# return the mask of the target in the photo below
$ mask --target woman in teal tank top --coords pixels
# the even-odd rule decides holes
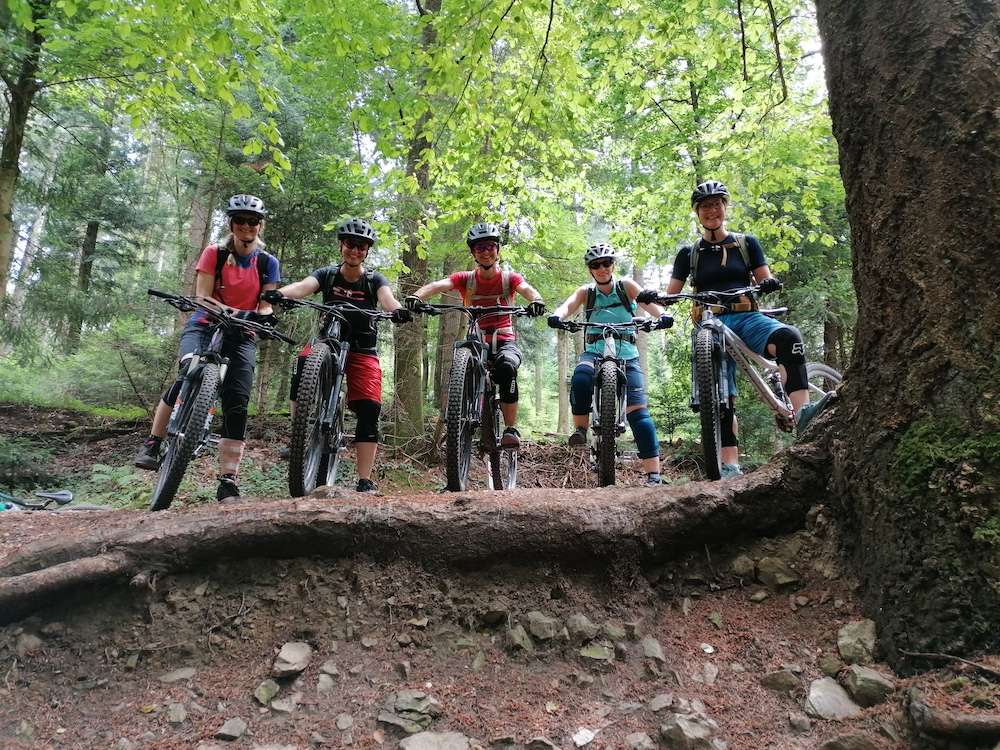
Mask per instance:
[[[581,286],[562,303],[548,319],[550,327],[558,328],[562,320],[572,316],[582,307],[588,322],[631,322],[637,306],[635,299],[642,287],[630,278],[615,279],[614,270],[618,254],[610,244],[602,243],[590,247],[583,257],[594,283]],[[620,340],[618,344],[618,354],[626,363],[626,417],[633,434],[646,477],[645,484],[654,485],[661,483],[659,449],[655,426],[649,412],[645,388],[645,378],[639,364],[639,353],[634,341]],[[568,440],[571,446],[586,445],[594,384],[595,362],[604,350],[603,338],[597,337],[588,341],[573,374],[570,398],[575,430]],[[637,305],[655,317],[664,316],[664,309],[657,304]]]

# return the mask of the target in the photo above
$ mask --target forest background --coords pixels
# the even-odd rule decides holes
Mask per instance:
[[[784,290],[773,302],[786,305],[806,338],[809,357],[842,368],[849,355],[855,316],[849,231],[827,104],[814,8],[796,0],[632,0],[602,4],[572,0],[436,0],[364,3],[245,0],[235,3],[85,0],[12,0],[0,10],[4,129],[0,169],[0,401],[77,407],[125,416],[146,413],[172,375],[180,320],[170,308],[147,299],[146,288],[190,292],[199,250],[226,230],[221,209],[233,192],[260,194],[270,211],[264,238],[289,282],[340,258],[333,227],[350,215],[373,219],[381,238],[368,264],[389,276],[400,299],[426,280],[471,267],[463,233],[475,220],[495,221],[504,227],[503,263],[525,275],[552,308],[588,278],[581,258],[588,244],[609,240],[629,257],[621,269],[648,287],[664,288],[675,252],[697,235],[688,199],[694,184],[710,177],[726,182],[734,196],[729,227],[757,235]],[[391,441],[432,435],[458,321],[445,317],[382,331],[380,346],[385,376],[385,430]],[[528,438],[570,431],[566,385],[580,340],[522,320],[521,417]],[[643,338],[650,399],[662,440],[689,445],[697,435],[689,400],[689,324],[680,306],[675,329]],[[253,407],[257,413],[285,411],[292,349],[272,342],[261,346]],[[784,443],[749,392],[741,398],[741,436],[748,463],[763,461]],[[303,342],[312,333],[312,317],[286,314],[281,327]],[[0,436],[0,456],[25,458],[18,436]]]

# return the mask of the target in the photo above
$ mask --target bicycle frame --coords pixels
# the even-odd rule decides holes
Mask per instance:
[[[614,432],[615,438],[625,433],[626,387],[625,361],[618,357],[616,340],[613,329],[605,328],[603,332],[604,351],[595,362],[594,388],[592,400],[591,427],[594,433],[600,433],[603,427],[600,422],[600,404],[602,366],[605,362],[614,361],[617,375],[617,416]]]
[[[763,403],[782,419],[789,420],[793,419],[794,411],[781,383],[779,367],[777,363],[751,350],[741,338],[721,321],[709,308],[705,307],[702,312],[702,319],[693,330],[710,329],[719,347],[720,355],[718,378],[719,392],[717,396],[720,404],[728,405],[728,370],[730,357],[746,376]],[[692,371],[691,405],[696,408],[699,404],[693,362]]]
[[[486,343],[477,317],[473,315],[470,320],[465,340],[456,341],[453,347],[454,352],[464,349],[470,350],[472,357],[472,361],[475,365],[474,370],[475,395],[473,399],[473,410],[469,417],[474,429],[481,427],[483,410],[487,408],[486,399],[487,390],[495,396],[495,390],[487,360],[489,348]]]

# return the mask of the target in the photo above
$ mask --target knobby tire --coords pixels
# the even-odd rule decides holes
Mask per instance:
[[[322,422],[329,391],[332,386],[333,369],[332,352],[328,345],[321,343],[314,345],[311,353],[302,366],[295,404],[295,412],[290,433],[288,478],[290,494],[294,497],[306,496],[315,489],[317,476],[322,462],[325,439]]]
[[[166,453],[160,466],[150,505],[150,511],[164,510],[169,507],[176,494],[187,467],[197,448],[202,444],[209,430],[210,414],[218,393],[220,372],[217,364],[208,363],[203,365],[200,373],[192,382],[186,400],[182,403],[176,426],[176,433],[166,439]]]
[[[455,353],[449,380],[447,415],[446,452],[446,488],[450,491],[464,491],[467,487],[471,459],[473,431],[471,420],[474,409],[473,399],[476,395],[474,387],[474,367],[471,350],[459,348]]]
[[[482,444],[486,453],[489,470],[490,489],[497,490],[507,490],[516,488],[516,482],[518,462],[518,451],[501,448],[502,416],[500,404],[494,393],[487,398],[489,402],[483,413],[483,422],[481,431],[482,439]]]
[[[719,358],[716,353],[714,337],[709,329],[702,329],[698,331],[695,343],[695,366],[698,395],[701,439],[708,478],[714,480],[721,479],[721,421],[719,395]]]
[[[322,454],[317,473],[317,481],[323,480],[325,485],[335,485],[342,457],[346,448],[345,431],[346,385],[342,378],[339,391],[334,402],[334,410],[331,420],[330,431],[326,441],[329,451]]]
[[[840,384],[842,380],[842,376],[840,372],[825,364],[821,363],[807,363],[807,378],[809,385],[809,401],[814,402],[818,400],[828,391]]]
[[[601,366],[598,374],[599,388],[599,408],[600,432],[598,436],[597,458],[599,486],[611,486],[615,485],[616,439],[617,423],[619,411],[618,396],[618,370],[614,361],[605,361]]]

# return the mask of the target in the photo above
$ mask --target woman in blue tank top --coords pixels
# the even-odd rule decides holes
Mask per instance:
[[[602,243],[590,247],[583,257],[594,283],[581,286],[562,303],[548,319],[550,327],[558,328],[563,319],[572,316],[583,306],[587,322],[631,322],[637,306],[635,298],[642,288],[630,278],[615,279],[614,269],[618,254],[610,244]],[[639,363],[639,353],[634,341],[622,340],[618,342],[618,354],[625,360],[627,385],[626,416],[634,437],[648,485],[661,484],[659,449],[655,426],[649,412],[645,390],[645,378]],[[588,341],[573,374],[570,397],[575,430],[569,439],[570,446],[581,446],[586,444],[594,385],[595,363],[604,350],[603,338],[597,337]],[[650,303],[638,305],[655,317],[664,316],[664,310],[658,305]]]

